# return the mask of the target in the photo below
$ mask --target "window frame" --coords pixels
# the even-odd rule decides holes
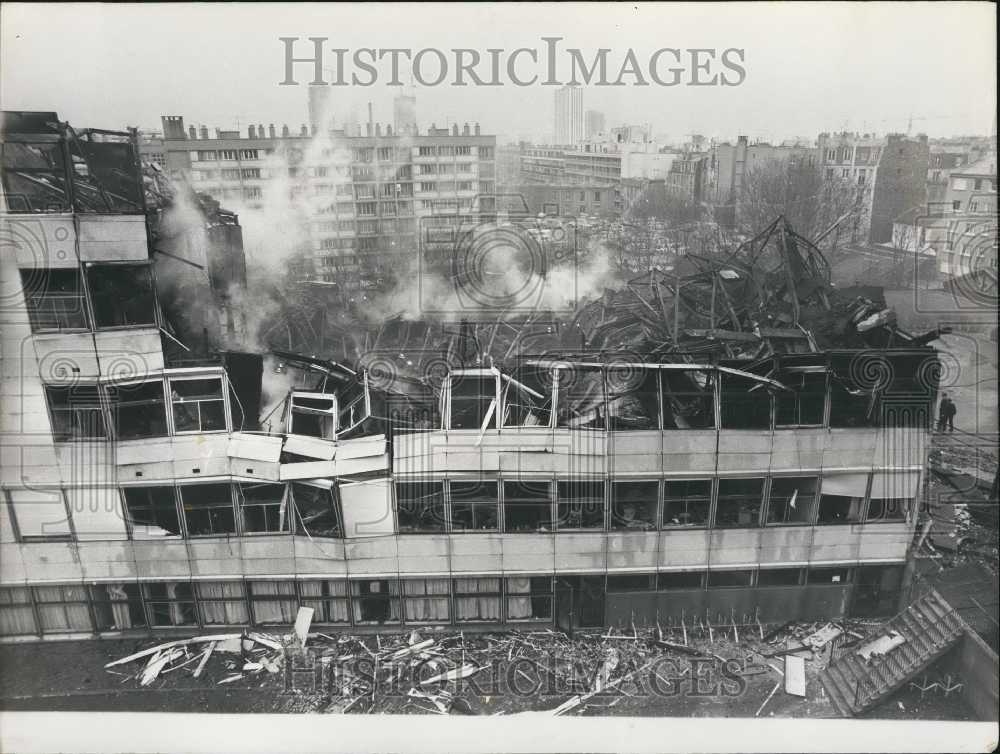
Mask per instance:
[[[701,477],[699,478],[664,478],[661,487],[660,520],[658,529],[663,530],[688,530],[707,529],[711,528],[715,495],[717,484],[717,477]],[[706,515],[703,523],[687,524],[682,523],[678,524],[667,523],[666,519],[668,511],[668,485],[676,483],[707,482],[709,483]],[[685,500],[690,499],[686,496]]]
[[[89,313],[91,317],[92,331],[98,332],[136,330],[158,328],[162,328],[160,309],[156,293],[156,280],[154,266],[151,260],[123,260],[121,261],[96,261],[83,263],[83,280],[85,288]],[[141,268],[146,271],[150,301],[151,322],[113,325],[103,325],[98,322],[98,311],[96,305],[96,298],[91,288],[91,276],[97,271],[106,268],[124,268],[126,267]]]
[[[119,484],[119,496],[123,514],[128,540],[145,542],[152,541],[185,539],[184,519],[179,496],[176,490],[176,485],[172,482],[167,483]],[[178,531],[176,535],[160,537],[135,537],[135,525],[130,515],[130,510],[126,494],[126,490],[142,490],[148,488],[166,489],[170,491],[174,506],[174,513]]]
[[[232,428],[231,410],[229,400],[228,382],[223,374],[181,374],[173,375],[165,373],[166,386],[165,393],[170,395],[169,428],[171,436],[183,436],[188,435],[230,433]],[[174,400],[173,382],[209,381],[216,379],[219,383],[219,398],[197,398],[190,400]],[[194,404],[198,406],[199,429],[178,430],[174,407],[175,403],[188,404]],[[201,402],[222,402],[224,428],[218,429],[205,429],[201,427],[202,421]]]
[[[188,539],[219,538],[230,538],[242,536],[239,525],[233,482],[209,481],[184,479],[183,482],[175,485],[182,515],[185,534]],[[213,531],[209,533],[192,533],[190,530],[184,494],[185,488],[201,487],[206,486],[226,486],[229,497],[229,509],[233,524],[231,532],[220,532],[214,531],[214,520],[213,523]],[[200,507],[201,510],[225,510],[225,506],[220,503]],[[208,520],[212,520],[211,515]]]
[[[736,529],[763,528],[762,521],[768,493],[768,477],[742,476],[718,477],[716,482],[712,518],[712,529]],[[755,521],[748,525],[720,525],[718,520],[719,508],[722,502],[722,491],[723,483],[729,481],[753,481],[758,479],[761,483],[760,492],[760,500]]]

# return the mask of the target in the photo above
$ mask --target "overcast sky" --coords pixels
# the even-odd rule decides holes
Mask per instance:
[[[0,95],[4,109],[51,110],[78,126],[117,128],[129,125],[159,129],[161,114],[184,115],[186,123],[226,128],[253,123],[287,123],[295,129],[306,120],[306,86],[278,86],[284,75],[283,36],[303,38],[296,53],[310,53],[307,36],[329,37],[328,48],[479,49],[533,47],[544,57],[543,36],[562,36],[561,48],[579,48],[589,61],[599,48],[609,48],[609,77],[614,78],[630,47],[644,67],[659,48],[743,48],[746,79],[740,86],[659,86],[585,87],[584,108],[604,111],[608,124],[651,123],[655,133],[682,137],[690,132],[726,138],[741,134],[774,140],[799,136],[812,139],[821,130],[906,131],[911,115],[913,133],[924,131],[932,136],[989,132],[994,124],[996,77],[996,7],[989,2],[966,3],[821,3],[630,5],[443,4],[338,6],[249,4],[191,5],[57,5],[3,3],[0,45]],[[552,131],[554,86],[499,87],[417,87],[417,112],[421,126],[479,120],[485,133],[542,138]],[[355,108],[360,116],[372,100],[376,120],[391,122],[390,72],[384,60],[376,86],[334,87],[335,112]],[[309,65],[296,67],[300,82],[308,81]],[[568,58],[562,56],[561,75],[568,77]]]

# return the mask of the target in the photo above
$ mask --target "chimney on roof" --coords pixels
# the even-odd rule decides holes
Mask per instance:
[[[263,124],[261,123],[262,124],[258,124],[257,129],[258,138],[264,138],[265,136],[265,129]]]
[[[253,125],[249,125],[248,128],[248,138],[251,139],[255,139],[256,137],[256,133],[255,126]]]
[[[199,135],[201,139],[205,140],[209,138],[209,134],[207,126],[201,126],[199,131]]]
[[[454,136],[458,136],[459,134],[458,125],[459,124],[455,123],[452,128],[452,135]]]
[[[377,123],[375,125],[375,136],[380,138],[381,134],[381,124]]]
[[[289,137],[290,135],[290,130],[287,124],[283,124],[282,129],[282,137]]]
[[[274,124],[272,123],[273,124],[269,124],[268,130],[269,138],[273,138],[272,139],[276,138],[276,129]]]
[[[188,135],[190,139],[195,140],[197,139],[197,130],[193,125],[188,128]]]
[[[481,135],[480,123],[475,123],[474,130],[474,134],[477,136]]]
[[[184,140],[186,136],[184,128],[183,116],[162,116],[161,120],[163,131],[164,140]]]
[[[469,136],[470,134],[470,127],[468,123],[463,124],[462,135],[465,136]]]
[[[301,125],[300,134],[302,136],[309,136],[309,131],[308,127],[304,124]]]
[[[387,124],[386,127],[386,135],[390,137],[393,136],[393,129],[391,124]]]

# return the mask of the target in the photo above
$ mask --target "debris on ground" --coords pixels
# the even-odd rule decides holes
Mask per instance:
[[[312,616],[300,611],[295,628],[286,634],[251,631],[179,639],[146,648],[106,664],[106,670],[142,687],[176,689],[183,677],[206,685],[280,692],[283,711],[334,713],[472,714],[598,715],[616,705],[628,710],[630,701],[648,715],[650,698],[664,706],[696,685],[720,688],[719,703],[731,702],[739,693],[751,704],[745,714],[761,713],[768,704],[774,714],[787,714],[791,706],[828,703],[815,679],[832,659],[862,642],[879,636],[882,622],[849,620],[766,626],[760,623],[713,625],[697,622],[682,627],[578,632],[571,636],[555,630],[488,632],[450,632],[441,627],[360,636],[310,631]],[[131,673],[118,673],[124,665],[131,665]]]

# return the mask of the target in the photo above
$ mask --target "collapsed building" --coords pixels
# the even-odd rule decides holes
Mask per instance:
[[[540,312],[457,323],[388,321],[371,334],[363,356],[350,364],[310,353],[273,349],[263,370],[261,356],[225,346],[241,327],[234,301],[241,278],[235,217],[196,201],[204,226],[224,235],[222,262],[196,256],[198,244],[165,226],[162,209],[177,202],[138,161],[135,133],[75,132],[52,113],[5,113],[3,140],[3,281],[12,303],[4,309],[3,502],[0,513],[0,635],[21,638],[180,630],[217,625],[289,624],[300,606],[313,607],[315,625],[359,629],[432,624],[585,627],[630,623],[748,623],[893,614],[902,603],[938,369],[932,338],[901,332],[875,290],[836,290],[820,252],[781,219],[725,256],[680,256],[673,270],[655,270],[561,318]],[[198,272],[208,298],[183,299],[189,286],[159,288],[169,264]],[[272,406],[261,398],[261,381],[285,386]],[[195,309],[210,299],[215,305],[211,327]]]

